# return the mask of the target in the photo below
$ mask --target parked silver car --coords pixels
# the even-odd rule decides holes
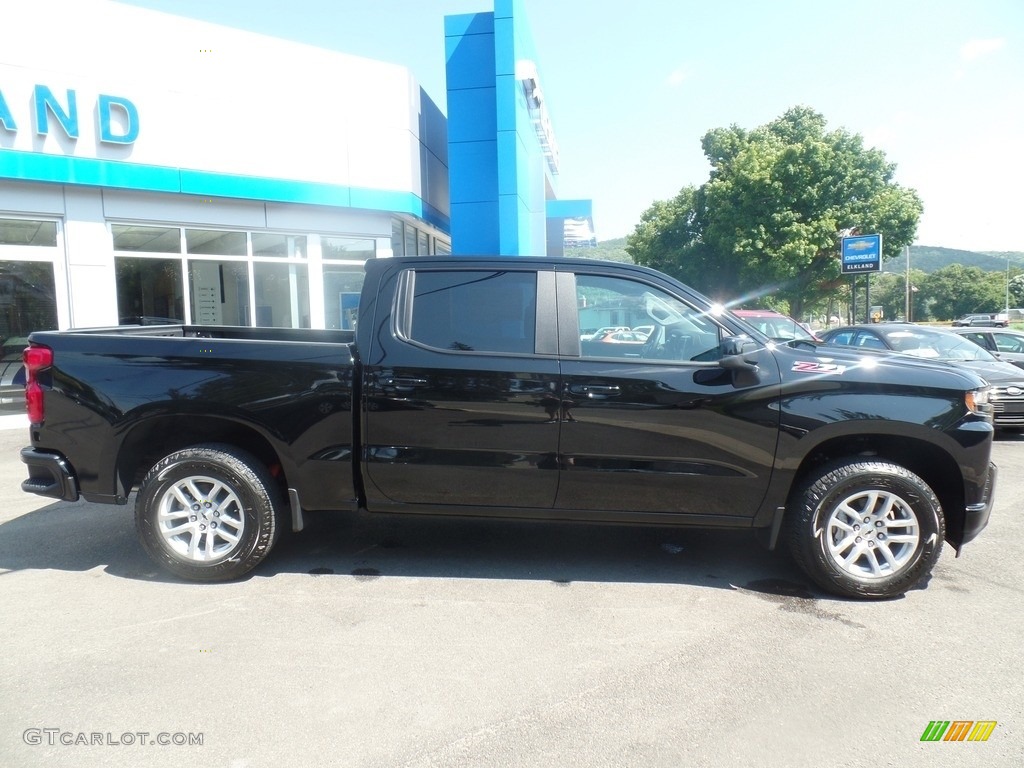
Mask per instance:
[[[993,328],[964,328],[951,329],[956,333],[972,341],[992,353],[1000,359],[1018,366],[1024,369],[1024,332],[1011,329]]]

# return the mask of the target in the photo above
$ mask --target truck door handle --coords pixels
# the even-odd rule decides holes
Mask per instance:
[[[622,390],[619,386],[591,385],[570,385],[569,392],[574,395],[585,396],[589,398],[601,398],[620,395]]]

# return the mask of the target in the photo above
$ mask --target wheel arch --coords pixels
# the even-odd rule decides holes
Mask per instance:
[[[802,487],[808,476],[816,473],[826,464],[846,458],[859,458],[883,460],[902,466],[920,477],[932,489],[939,501],[945,518],[947,539],[957,540],[964,527],[965,510],[963,481],[960,467],[950,453],[933,442],[913,437],[885,434],[839,436],[823,441],[804,457],[794,475],[786,508],[792,503],[794,493]]]
[[[228,418],[215,416],[179,414],[173,415],[154,416],[134,425],[122,441],[118,452],[117,463],[117,493],[125,498],[139,484],[151,467],[173,452],[199,444],[219,443],[241,449],[255,456],[271,473],[282,489],[287,487],[287,468],[270,438],[251,425]]]

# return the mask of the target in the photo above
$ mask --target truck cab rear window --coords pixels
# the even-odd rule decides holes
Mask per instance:
[[[536,310],[536,274],[531,272],[483,271],[470,270],[450,271],[417,270],[415,274],[409,339],[434,348],[453,351],[533,354],[535,346]]]

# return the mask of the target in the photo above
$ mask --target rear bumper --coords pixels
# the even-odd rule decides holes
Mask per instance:
[[[43,496],[69,501],[76,501],[79,497],[78,483],[74,470],[64,456],[59,453],[39,450],[31,447],[26,447],[20,452],[21,460],[27,465],[29,477],[21,485],[23,491]]]
[[[984,486],[981,500],[976,503],[967,505],[965,509],[963,532],[957,550],[959,555],[959,547],[977,537],[988,524],[994,500],[994,493],[998,471],[996,465],[990,463],[987,481]]]

